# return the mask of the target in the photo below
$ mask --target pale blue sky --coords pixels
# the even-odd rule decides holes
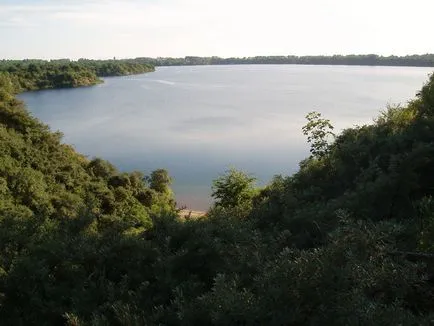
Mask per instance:
[[[393,54],[399,55],[434,52],[432,17],[434,10],[434,0],[235,0],[64,0],[0,0],[0,58],[106,58],[117,57],[211,55],[224,56],[283,55],[373,53],[386,55]]]

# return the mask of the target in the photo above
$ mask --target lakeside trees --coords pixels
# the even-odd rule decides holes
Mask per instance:
[[[154,67],[148,64],[135,62],[131,62],[127,60],[89,60],[81,59],[76,62],[71,61],[67,59],[47,61],[39,60],[4,60],[0,61],[0,72],[8,73],[15,88],[16,92],[55,88],[66,88],[95,85],[103,81],[97,77],[117,76],[137,74],[154,71]]]
[[[77,63],[86,67],[95,72],[96,75],[101,77],[116,76],[121,76],[135,74],[140,74],[154,71],[154,66],[148,63],[144,62],[140,62],[133,59],[113,60],[99,60],[79,59]]]
[[[434,67],[434,54],[399,56],[381,56],[373,54],[367,55],[344,55],[322,56],[295,56],[291,55],[285,56],[266,56],[244,57],[240,58],[234,57],[229,58],[211,57],[203,57],[189,56],[182,58],[137,58],[136,60],[150,63],[156,66],[200,65],[218,65],[241,64],[294,64],[317,65],[357,65],[380,66],[411,66]]]
[[[430,78],[417,97],[405,107],[391,107],[380,114],[375,123],[345,130],[331,142],[323,142],[331,123],[317,115],[310,115],[305,129],[307,135],[312,135],[313,156],[300,163],[300,170],[292,176],[276,176],[266,187],[256,188],[252,177],[240,171],[230,170],[215,181],[213,190],[217,201],[206,217],[186,220],[177,217],[169,186],[171,181],[167,171],[157,170],[148,177],[139,172],[122,173],[102,158],[89,160],[61,142],[61,136],[30,116],[21,102],[14,98],[10,73],[0,73],[0,318],[2,325],[320,325],[430,325],[434,317],[433,295],[434,171],[434,75]]]

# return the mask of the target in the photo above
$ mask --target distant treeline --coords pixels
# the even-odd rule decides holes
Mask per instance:
[[[77,87],[94,85],[103,81],[98,77],[114,76],[118,76],[144,73],[154,71],[154,67],[148,63],[131,60],[95,60],[81,59],[77,61],[71,61],[67,59],[46,61],[42,60],[4,60],[0,61],[0,71],[9,74],[14,86],[15,92],[44,89]]]
[[[132,59],[110,60],[99,60],[81,59],[74,61],[67,59],[50,60],[50,61],[36,59],[16,60],[0,60],[0,72],[9,74],[14,86],[15,92],[45,89],[78,87],[94,85],[103,82],[99,77],[120,76],[150,72],[155,70],[155,66],[211,65],[256,64],[293,64],[316,65],[358,65],[381,66],[407,66],[434,67],[434,54],[400,56],[381,56],[373,55],[359,55],[309,56],[261,56],[237,58],[204,57],[190,56],[182,58],[157,58],[141,57]]]
[[[218,65],[241,64],[293,64],[316,65],[349,65],[384,66],[409,66],[434,67],[434,54],[399,56],[381,56],[373,54],[367,55],[344,55],[322,56],[261,56],[237,58],[235,57],[228,58],[212,57],[206,57],[188,56],[184,58],[137,58],[136,61],[149,63],[156,66],[169,66],[192,65]]]

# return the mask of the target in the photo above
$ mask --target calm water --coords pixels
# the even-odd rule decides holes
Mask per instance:
[[[174,188],[179,203],[198,210],[208,207],[211,181],[228,167],[233,166],[249,171],[265,182],[275,174],[290,174],[296,171],[299,161],[308,155],[308,147],[301,131],[306,113],[313,110],[319,111],[339,129],[370,122],[389,103],[404,103],[413,97],[433,68],[373,67],[324,66],[296,66],[245,65],[231,66],[163,67],[153,73],[127,77],[106,78],[104,84],[87,88],[56,90],[23,93],[19,96],[27,103],[30,111],[53,129],[63,131],[65,142],[75,145],[76,149],[90,157],[99,156],[111,161],[123,170],[137,169],[148,173],[155,168],[167,168],[175,179]]]

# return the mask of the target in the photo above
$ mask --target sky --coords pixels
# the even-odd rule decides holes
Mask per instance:
[[[261,55],[307,55],[362,54],[398,55],[434,53],[432,14],[434,10],[434,0],[228,0],[29,0],[0,0],[0,59],[41,58],[45,59],[66,58],[76,59],[83,58],[182,57],[190,55],[204,56],[239,57]]]

